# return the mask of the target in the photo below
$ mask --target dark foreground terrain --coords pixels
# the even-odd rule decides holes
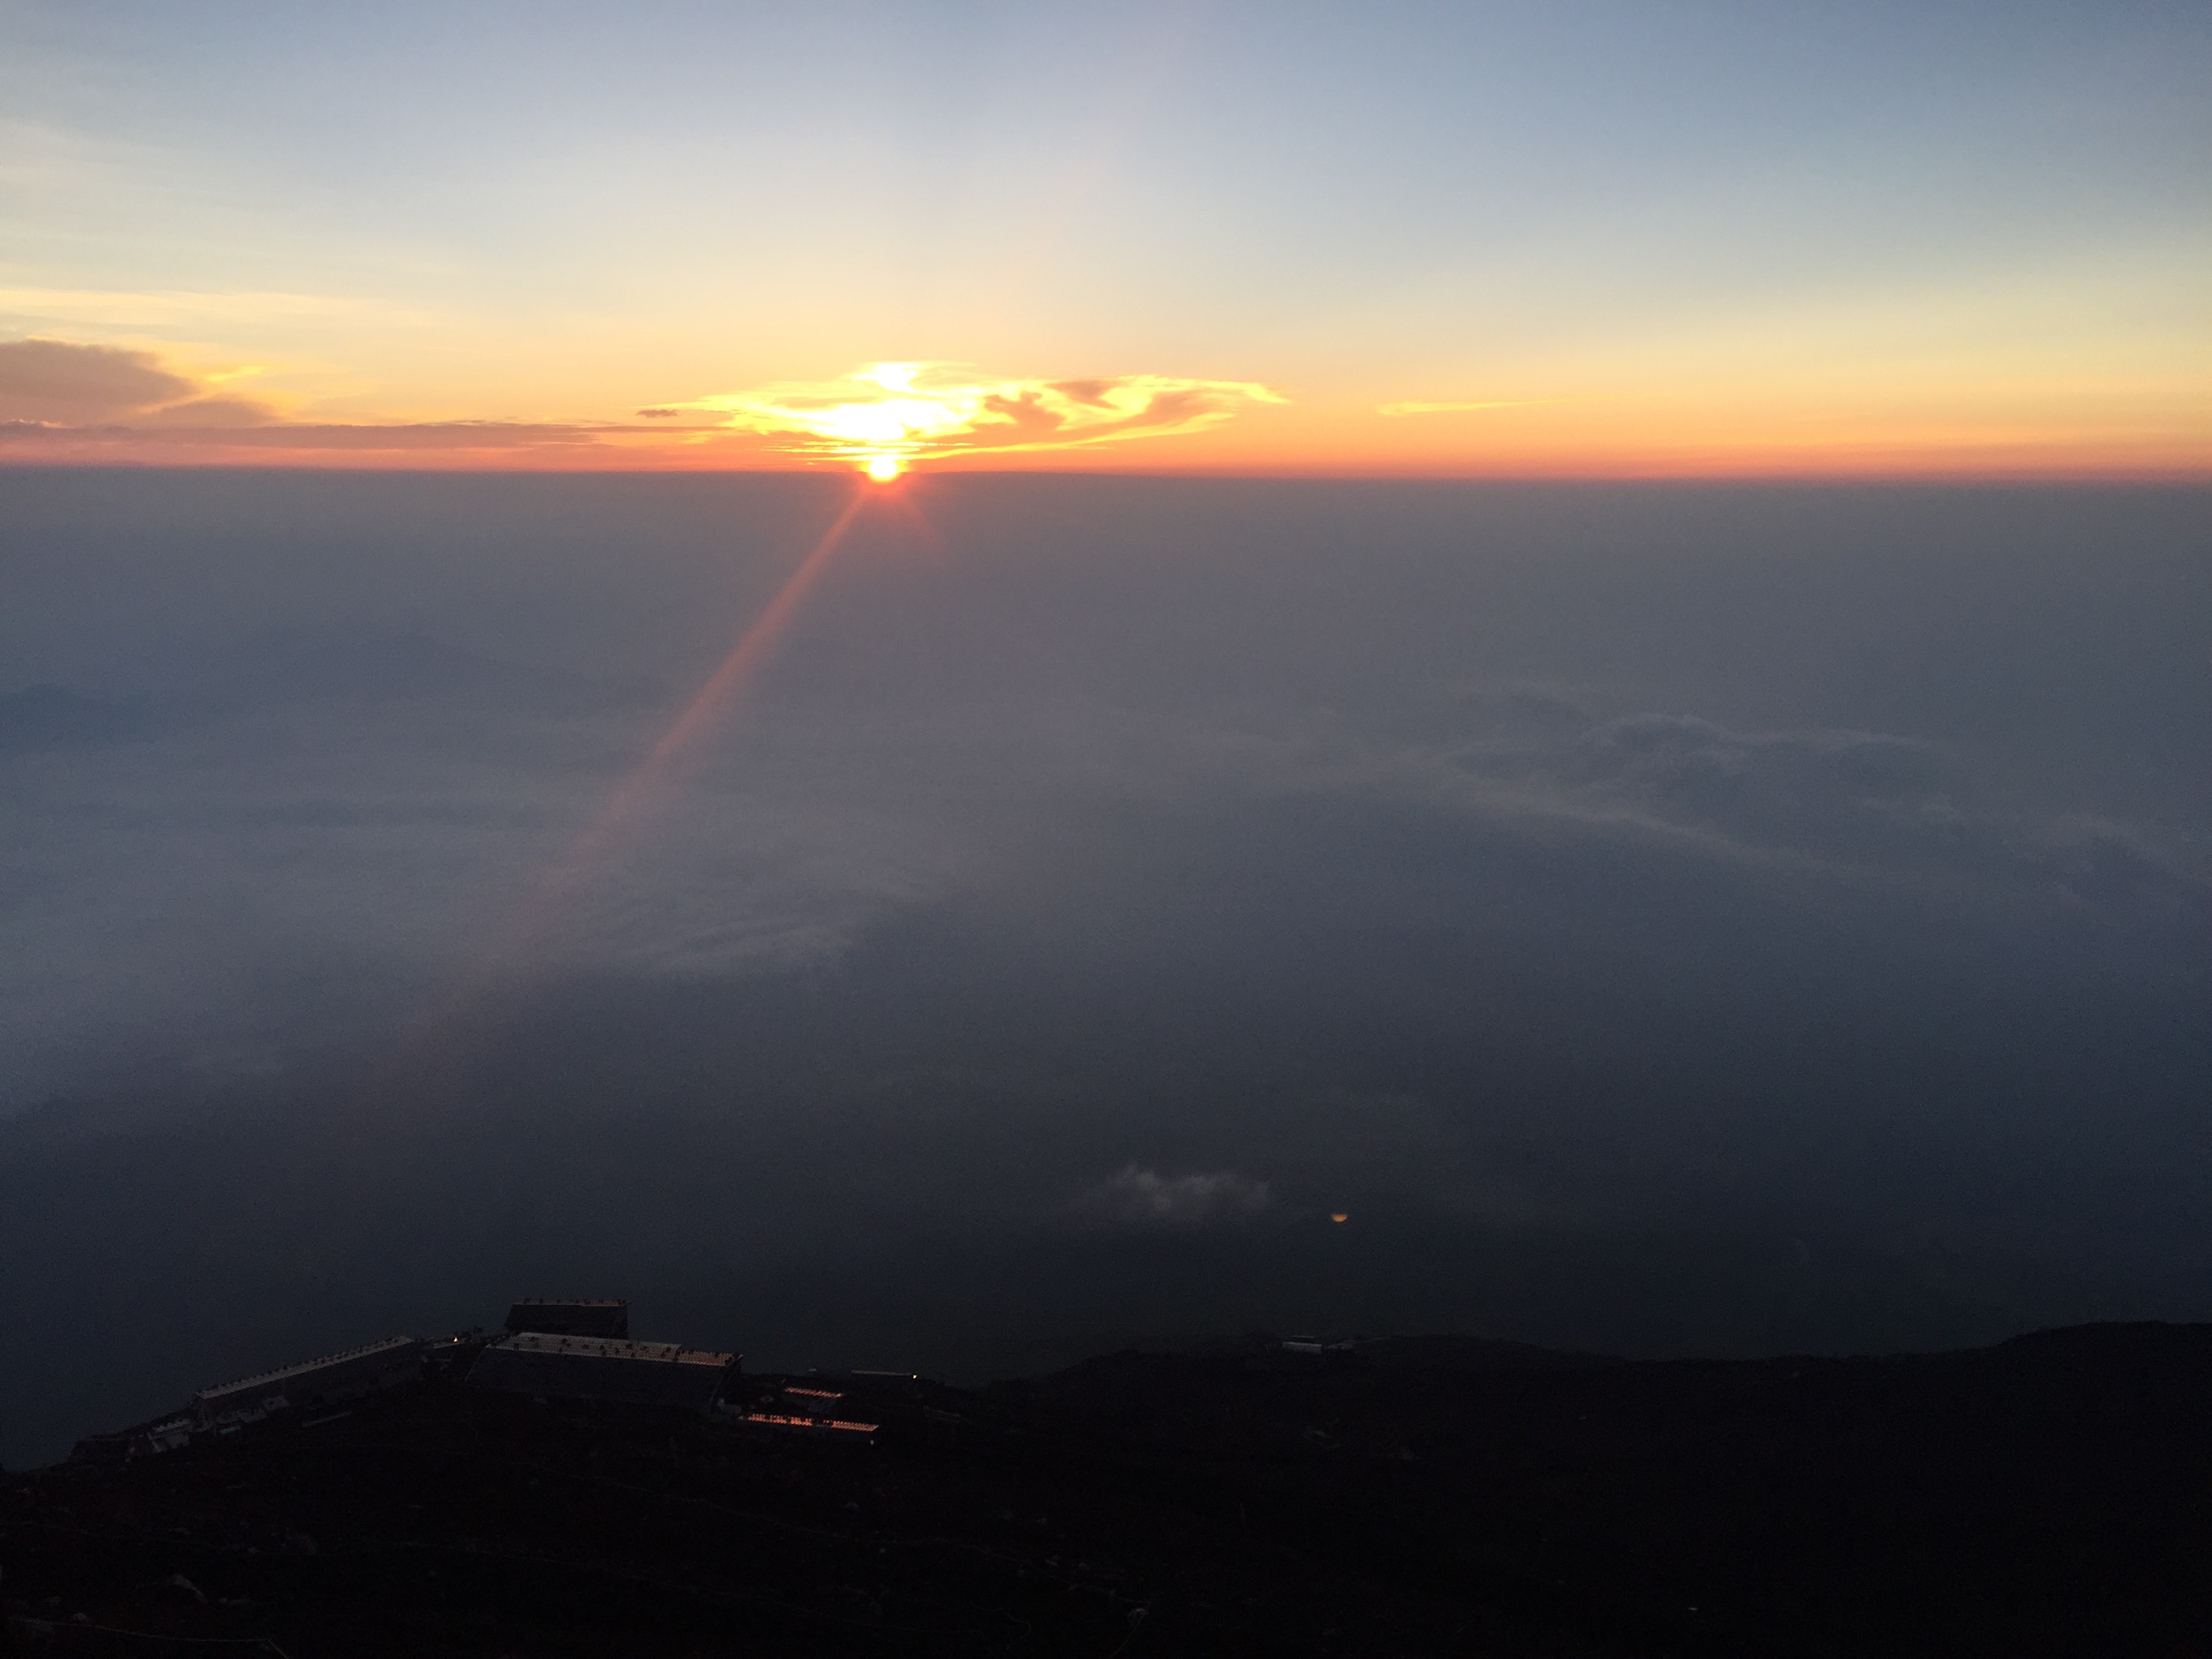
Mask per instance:
[[[0,1480],[0,1583],[9,1655],[1282,1655],[2212,1656],[2212,1326],[2133,1325],[2057,1330],[1972,1352],[1877,1359],[1629,1364],[1451,1339],[1391,1340],[1345,1353],[1117,1354],[1038,1382],[975,1393],[891,1379],[843,1380],[846,1415],[882,1424],[873,1438],[812,1439],[646,1408],[538,1403],[441,1379],[406,1384],[313,1427],[283,1418],[124,1465],[80,1461]]]

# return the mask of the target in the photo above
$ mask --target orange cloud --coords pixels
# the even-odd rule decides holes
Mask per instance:
[[[974,380],[941,364],[880,363],[832,383],[787,383],[641,409],[632,422],[481,420],[342,422],[295,421],[222,385],[248,371],[192,378],[144,351],[36,339],[0,343],[0,453],[19,459],[77,461],[149,458],[337,465],[405,453],[421,464],[654,466],[859,465],[882,478],[921,459],[1042,452],[1200,430],[1228,420],[1246,406],[1286,401],[1265,385],[1150,375],[1060,380]]]
[[[191,459],[225,459],[223,452],[239,451],[270,458],[404,453],[457,455],[591,446],[605,434],[634,429],[574,423],[475,421],[356,423],[289,422],[268,404],[223,391],[222,385],[252,370],[192,377],[172,368],[150,352],[40,338],[0,342],[0,447],[45,459],[102,459],[146,453],[192,452]]]
[[[152,353],[36,337],[0,343],[0,421],[9,430],[72,428],[135,420],[161,427],[253,427],[275,418],[275,411],[254,400],[224,394],[210,395],[207,386],[166,367]]]
[[[197,405],[167,410],[144,424],[69,426],[32,421],[0,422],[0,444],[36,444],[48,449],[70,451],[140,447],[318,452],[503,451],[593,445],[604,433],[629,430],[580,425],[479,421],[375,424],[280,422],[242,424],[226,419],[230,411],[210,407],[205,422],[186,416]],[[234,400],[210,399],[210,405],[228,404]]]

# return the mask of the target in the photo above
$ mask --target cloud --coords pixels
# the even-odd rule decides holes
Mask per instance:
[[[198,398],[154,411],[144,419],[149,427],[163,429],[226,430],[263,426],[277,419],[276,411],[259,401],[227,395]]]
[[[1595,726],[1553,757],[1552,767],[1563,782],[1588,791],[1638,801],[1675,818],[1712,825],[1743,840],[1769,844],[1832,845],[1838,837],[1954,831],[1966,820],[1946,793],[1948,767],[1936,746],[1892,735],[1844,730],[1809,730],[1744,732],[1697,717],[1645,712]]]
[[[174,441],[314,450],[481,450],[589,445],[603,428],[570,423],[487,421],[453,421],[384,424],[284,423],[250,428],[216,428],[161,434]]]
[[[631,464],[726,457],[733,448],[766,459],[848,461],[894,471],[915,460],[953,454],[1051,451],[1118,440],[1190,432],[1225,421],[1249,404],[1285,401],[1263,385],[1149,375],[1048,380],[971,380],[939,364],[883,362],[834,383],[787,383],[638,410],[633,422],[463,419],[429,422],[316,422],[288,420],[270,405],[221,391],[222,375],[195,380],[145,351],[37,338],[0,343],[0,446],[39,452],[41,459],[83,459],[178,449],[335,453],[588,451]]]
[[[2035,885],[2087,904],[2202,918],[2212,896],[2212,875],[2180,839],[2172,848],[2132,827],[2081,815],[2023,815],[1978,805],[1964,785],[1956,760],[1936,744],[1847,728],[1740,732],[1706,719],[1646,712],[1596,724],[1567,741],[1523,750],[1512,760],[1488,754],[1477,767],[1501,778],[1544,772],[1566,803],[1620,808],[1662,825],[1696,828],[1747,852],[1775,851],[1838,866]]]
[[[512,451],[592,446],[613,428],[573,423],[474,421],[374,424],[286,422],[262,406],[242,399],[213,397],[157,410],[138,425],[69,426],[39,421],[0,422],[0,443],[83,451],[134,447],[246,449],[301,452],[430,452]]]
[[[860,460],[884,457],[903,463],[961,453],[1008,453],[1066,448],[1118,440],[1187,432],[1220,423],[1253,404],[1286,402],[1283,394],[1262,384],[1142,374],[1070,380],[977,380],[963,374],[959,364],[880,362],[828,383],[782,382],[638,411],[657,419],[685,409],[719,415],[722,429],[769,436],[793,453]]]
[[[26,1323],[124,1327],[113,1241],[230,1240],[236,1304],[297,1322],[374,1273],[392,1287],[363,1323],[483,1316],[431,1288],[465,1270],[488,1288],[607,1278],[768,1321],[743,1285],[833,1269],[860,1289],[789,1288],[793,1363],[917,1365],[881,1322],[1035,1337],[1040,1319],[1110,1280],[1130,1299],[1080,1335],[1247,1328],[1455,1328],[1496,1307],[1406,1298],[1501,1296],[1571,1323],[1592,1304],[1505,1255],[1451,1255],[1413,1224],[1539,1230],[1571,1253],[1599,1226],[1782,1224],[1792,1237],[1980,1241],[2194,1290],[2150,1309],[2201,1318],[2204,1213],[2201,644],[2212,584],[2194,551],[2202,503],[2175,493],[1489,488],[951,477],[930,494],[931,556],[886,514],[817,595],[754,702],[701,748],[696,773],[550,928],[529,984],[456,1030],[457,1063],[401,1047],[775,589],[845,493],[826,477],[627,481],[53,471],[1,489],[3,810],[15,907],[0,977],[0,1115],[58,1093],[53,1123],[264,1100],[283,1133],[340,1149],[313,1179],[245,1129],[114,1142],[59,1173],[3,1158]],[[1629,1260],[1636,1319],[1723,1310],[1745,1344],[1840,1340],[1767,1322],[1783,1299]],[[1020,1272],[1024,1290],[991,1320],[928,1302]],[[1362,1249],[1368,1275],[1334,1316],[1311,1302]],[[1217,1299],[1168,1310],[1213,1261]],[[1574,1283],[1620,1282],[1609,1256]]]
[[[75,424],[102,421],[185,402],[201,391],[195,382],[167,369],[150,353],[33,338],[0,343],[0,421]]]
[[[1268,1182],[1227,1171],[1167,1177],[1133,1162],[1085,1195],[1079,1208],[1087,1214],[1121,1225],[1151,1228],[1186,1229],[1249,1219],[1268,1207],[1273,1200]]]
[[[35,337],[0,343],[0,440],[21,441],[117,429],[112,423],[133,420],[155,428],[209,430],[256,427],[276,419],[276,410],[256,400],[210,391],[215,380],[204,384],[163,364],[153,353]]]
[[[0,444],[76,456],[124,449],[191,447],[316,452],[438,452],[504,451],[592,446],[605,434],[635,429],[570,422],[477,420],[375,423],[290,422],[270,404],[221,390],[235,374],[191,378],[146,351],[39,338],[0,343]]]

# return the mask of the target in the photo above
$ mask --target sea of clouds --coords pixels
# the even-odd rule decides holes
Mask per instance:
[[[15,1366],[17,1458],[228,1370],[398,1328],[486,1318],[513,1295],[629,1291],[659,1330],[795,1363],[922,1363],[968,1376],[1070,1357],[1105,1340],[1214,1335],[1261,1323],[1445,1328],[1664,1352],[1970,1340],[2057,1317],[2212,1311],[2206,1200],[2208,696],[2200,650],[2212,617],[2202,492],[2123,489],[1387,484],[1055,477],[922,479],[872,507],[759,681],[550,902],[545,881],[836,512],[835,478],[519,478],[18,471],[0,495],[0,818],[7,827],[0,1081],[10,1328],[70,1340],[131,1330],[134,1358],[79,1375]]]

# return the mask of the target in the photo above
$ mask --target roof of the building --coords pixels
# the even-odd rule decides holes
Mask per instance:
[[[312,1373],[327,1367],[418,1345],[416,1338],[402,1335],[230,1382],[200,1390],[193,1398],[206,1401]]]
[[[530,1332],[513,1333],[491,1345],[493,1349],[510,1352],[568,1355],[582,1358],[724,1367],[736,1362],[732,1354],[686,1349],[677,1344],[635,1341],[629,1340]]]
[[[586,1298],[562,1297],[559,1298],[517,1298],[513,1306],[519,1307],[603,1308],[608,1309],[628,1307],[627,1300],[623,1298]]]

